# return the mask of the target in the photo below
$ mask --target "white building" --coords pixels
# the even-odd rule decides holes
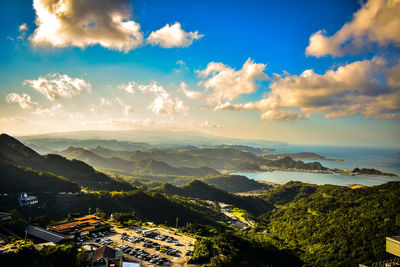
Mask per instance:
[[[38,204],[38,200],[36,196],[28,196],[27,193],[22,193],[20,197],[19,198],[19,203],[21,207],[24,206],[32,206]]]

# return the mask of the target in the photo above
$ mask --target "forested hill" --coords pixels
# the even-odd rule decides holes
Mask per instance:
[[[299,160],[297,161],[293,160],[291,157],[287,156],[280,159],[267,161],[266,165],[270,167],[282,168],[284,169],[293,168],[307,170],[326,170],[329,169],[323,166],[318,162],[316,162],[304,163],[305,162]]]
[[[8,162],[0,161],[0,192],[3,193],[30,192],[76,192],[80,191],[80,187],[76,183],[72,182],[67,179],[48,172],[42,171],[38,171],[14,165]]]
[[[169,184],[165,184],[160,187],[153,189],[153,191],[161,193],[165,193],[171,195],[176,195],[194,198],[198,198],[204,200],[208,200],[220,202],[233,205],[237,207],[245,210],[254,215],[258,215],[271,210],[275,207],[268,202],[258,198],[252,197],[243,197],[237,196],[214,187],[206,184],[198,180],[195,180],[181,187],[177,187]]]
[[[258,232],[269,233],[260,235],[267,242],[271,242],[280,248],[286,248],[297,252],[297,254],[304,262],[313,264],[317,266],[357,266],[361,263],[383,260],[389,255],[385,252],[385,236],[400,235],[400,228],[395,225],[400,225],[400,182],[391,182],[378,186],[353,189],[346,187],[330,185],[319,186],[306,184],[298,182],[291,182],[267,193],[262,197],[266,200],[282,206],[259,217]]]
[[[105,174],[95,171],[92,167],[81,161],[75,160],[68,160],[62,156],[50,154],[43,156],[40,155],[14,138],[5,134],[0,134],[0,160],[25,167],[29,167],[35,170],[47,171],[64,177],[71,181],[83,186],[98,190],[132,190],[134,188],[128,184],[114,180]]]
[[[92,166],[96,167],[114,169],[126,171],[135,174],[162,175],[195,176],[199,177],[219,174],[219,172],[208,167],[174,167],[162,161],[155,160],[151,158],[147,158],[134,160],[129,160],[116,157],[117,153],[107,153],[112,156],[101,156],[92,151],[81,148],[69,147],[68,149],[57,153],[68,158],[81,160]],[[96,148],[97,153],[105,153],[105,151],[112,152],[109,150]],[[125,153],[121,151],[119,154],[123,156]]]
[[[251,191],[254,190],[266,190],[271,188],[272,186],[264,184],[259,183],[256,181],[245,176],[239,175],[217,175],[215,176],[208,176],[201,179],[205,183],[213,186],[228,192],[234,193]]]

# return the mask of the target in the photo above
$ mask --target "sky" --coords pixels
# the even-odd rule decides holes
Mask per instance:
[[[16,136],[45,133],[87,130],[121,130],[150,129],[180,131],[199,131],[232,138],[284,141],[294,144],[374,146],[400,147],[400,0],[341,1],[223,1],[33,0],[14,0],[0,2],[0,131]]]

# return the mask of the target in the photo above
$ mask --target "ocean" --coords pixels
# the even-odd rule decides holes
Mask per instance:
[[[327,158],[335,158],[344,160],[342,161],[335,161],[317,160],[324,166],[330,168],[337,168],[351,170],[357,167],[362,168],[373,168],[385,172],[400,174],[400,148],[360,147],[321,146],[288,145],[286,146],[276,146],[277,153],[284,153],[313,152],[321,155]],[[361,176],[363,175],[352,176],[337,174],[314,173],[300,172],[275,171],[271,172],[251,173],[235,173],[256,180],[264,180],[281,184],[285,183],[292,180],[305,182],[322,185],[323,184],[345,185],[354,184],[361,184],[369,186],[377,185],[385,183],[389,181],[400,181],[400,178],[396,177],[370,176]],[[312,162],[305,159],[304,162]]]

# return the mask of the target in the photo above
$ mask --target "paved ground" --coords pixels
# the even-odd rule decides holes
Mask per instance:
[[[189,258],[190,257],[186,256],[185,257],[186,249],[192,250],[195,248],[188,244],[194,244],[196,240],[193,238],[179,234],[170,233],[163,229],[159,228],[159,234],[164,234],[178,240],[180,245],[179,246],[163,241],[157,240],[150,238],[145,238],[162,245],[166,245],[177,250],[181,251],[180,256],[172,256],[164,254],[159,251],[157,251],[153,248],[147,248],[143,247],[144,242],[137,243],[133,243],[126,241],[120,239],[122,233],[125,233],[131,236],[137,237],[141,235],[138,234],[133,230],[125,228],[113,228],[117,233],[109,236],[110,239],[119,245],[123,245],[127,244],[134,248],[139,248],[146,251],[150,254],[155,254],[166,258],[172,263],[168,266],[185,266]],[[158,266],[142,260],[127,254],[124,254],[124,257],[132,261],[139,262],[143,266]]]

